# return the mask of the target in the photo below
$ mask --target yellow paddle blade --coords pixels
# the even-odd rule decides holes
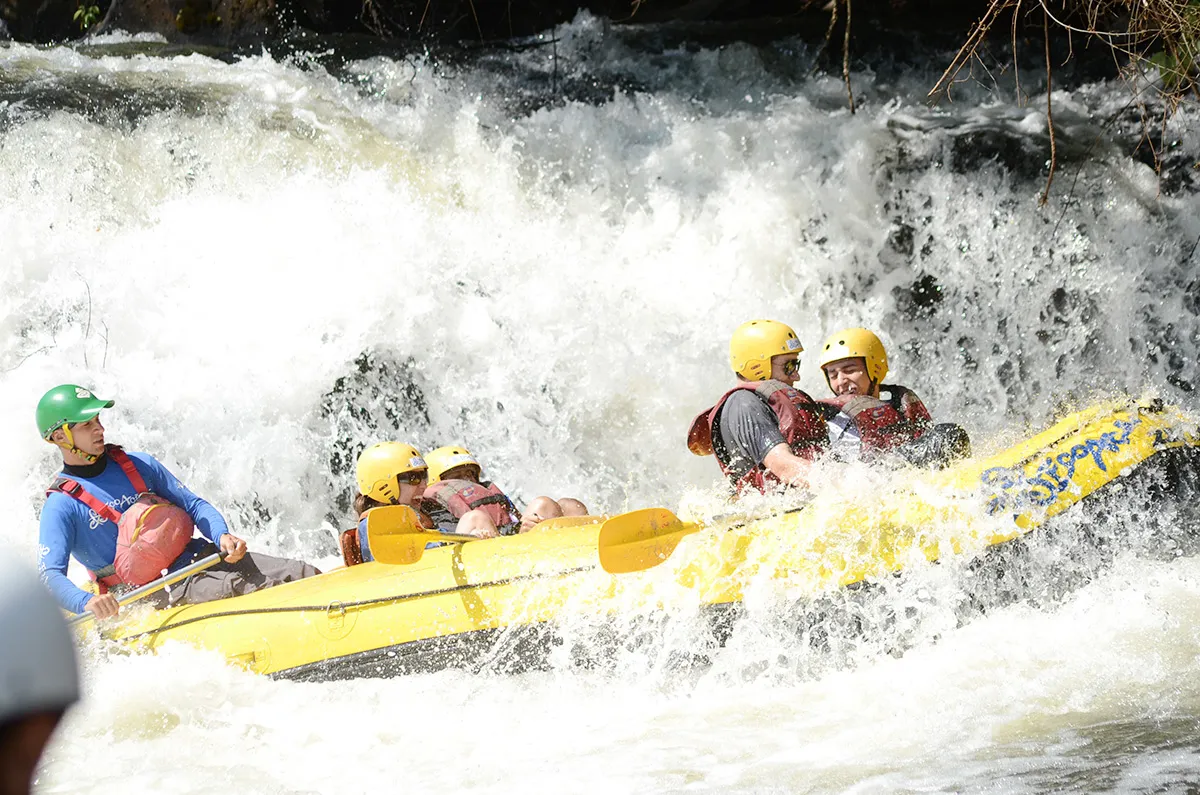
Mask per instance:
[[[420,560],[428,540],[422,537],[429,533],[422,527],[415,511],[410,506],[383,506],[368,511],[366,515],[368,544],[371,554],[377,562],[391,564],[411,564]]]
[[[701,529],[700,525],[693,523],[684,523],[669,510],[662,508],[650,508],[622,514],[605,521],[600,530],[598,541],[598,549],[601,565],[605,571],[615,574],[636,572],[650,568],[663,562],[671,555],[682,538]]]
[[[367,528],[368,544],[372,557],[378,562],[393,565],[411,564],[420,560],[428,543],[462,543],[479,540],[476,536],[440,532],[424,528],[414,510],[407,506],[384,506],[372,509],[367,514]]]

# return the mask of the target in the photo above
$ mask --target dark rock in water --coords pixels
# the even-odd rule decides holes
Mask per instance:
[[[272,35],[276,26],[276,0],[113,0],[108,12],[96,32],[119,30],[156,33],[172,41],[207,41],[227,43]]]
[[[916,231],[913,226],[898,219],[894,219],[885,245],[879,254],[879,262],[886,271],[891,271],[897,268],[906,266],[911,263],[914,252],[914,240]]]
[[[1190,314],[1200,316],[1200,279],[1189,282],[1184,290],[1182,301],[1182,305]]]
[[[927,273],[922,273],[909,287],[897,287],[892,291],[898,308],[909,320],[930,316],[937,310],[944,298],[942,289],[935,277]]]
[[[327,469],[337,512],[329,517],[334,524],[343,523],[350,514],[351,492],[357,458],[368,445],[383,441],[414,441],[426,435],[430,427],[427,398],[422,375],[414,359],[398,351],[387,349],[373,349],[362,353],[355,361],[349,373],[337,379],[330,391],[323,396],[320,414],[330,425]]]
[[[78,5],[77,0],[0,0],[0,22],[4,23],[0,31],[0,41],[10,37],[19,41],[48,42],[70,38],[79,34],[78,23],[72,19]]]

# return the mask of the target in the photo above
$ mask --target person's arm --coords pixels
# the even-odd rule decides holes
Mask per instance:
[[[438,532],[451,533],[457,533],[458,519],[454,517],[448,509],[435,500],[431,499],[423,499],[421,503],[421,512],[430,518]]]
[[[900,413],[917,427],[921,429],[927,428],[933,424],[932,417],[926,406],[916,393],[909,389],[901,387],[902,391],[900,402]]]
[[[357,540],[361,557],[363,562],[369,562],[375,560],[370,550],[369,537],[367,530],[367,521],[365,516],[359,522],[357,529]]]
[[[729,458],[727,465],[739,477],[757,466],[764,466],[784,483],[803,482],[809,463],[799,458],[792,452],[779,427],[779,419],[762,399],[746,390],[732,394],[722,406],[719,421],[721,442]]]
[[[772,448],[763,459],[762,465],[771,472],[783,483],[790,486],[801,486],[806,485],[811,462],[795,455],[786,443],[781,443]]]
[[[67,570],[75,532],[68,505],[64,503],[67,498],[61,500],[50,497],[44,505],[40,517],[39,542],[39,567],[42,579],[62,607],[74,613],[82,613],[94,596],[79,588],[67,577]]]

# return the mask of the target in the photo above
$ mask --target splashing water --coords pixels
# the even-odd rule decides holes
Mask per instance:
[[[577,495],[602,512],[715,499],[716,466],[685,451],[686,424],[730,383],[724,352],[732,328],[757,315],[789,321],[808,348],[801,387],[824,394],[812,353],[826,333],[851,324],[878,328],[889,347],[894,378],[919,392],[939,419],[958,420],[989,451],[1038,429],[1064,403],[1083,405],[1099,392],[1155,392],[1189,406],[1200,374],[1200,283],[1192,257],[1200,230],[1191,185],[1166,182],[1128,154],[1137,135],[1122,84],[1086,83],[1055,92],[1063,164],[1048,207],[1037,208],[1047,150],[1041,100],[964,86],[955,104],[930,110],[923,101],[937,63],[855,73],[860,112],[845,111],[841,82],[795,67],[802,45],[653,48],[585,16],[555,32],[557,45],[453,66],[418,57],[339,60],[126,56],[15,45],[0,49],[0,417],[12,449],[0,464],[0,495],[12,509],[0,539],[32,557],[41,494],[57,463],[31,427],[35,399],[56,382],[86,383],[118,403],[105,417],[111,440],[155,454],[224,513],[254,548],[334,565],[333,530],[347,524],[352,462],[361,446],[385,438],[468,445],[515,497]],[[275,683],[228,667],[214,654],[174,647],[155,657],[122,656],[100,645],[85,650],[86,701],[71,713],[45,761],[39,792],[117,785],[129,791],[365,792],[397,787],[434,791],[658,791],[1143,790],[1197,780],[1199,564],[1189,556],[1153,555],[1153,539],[1099,559],[1086,551],[1100,517],[1079,517],[1056,537],[1030,541],[1021,574],[982,585],[970,562],[920,569],[841,610],[883,628],[860,638],[830,622],[820,651],[786,595],[766,584],[753,592],[727,645],[716,650],[689,604],[673,605],[665,625],[647,617],[655,642],[619,648],[605,667],[578,669],[567,645],[550,671],[513,675],[444,674],[326,684]],[[1194,163],[1195,110],[1182,107],[1166,133]],[[1112,539],[1132,535],[1141,518],[1116,509],[1102,521]],[[991,587],[1021,598],[986,603],[964,624],[964,606]],[[605,640],[583,620],[564,631],[579,647]],[[690,653],[708,657],[704,666],[678,668]],[[1069,589],[1058,578],[1077,561]]]

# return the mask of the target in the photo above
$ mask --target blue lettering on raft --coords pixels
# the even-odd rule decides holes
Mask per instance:
[[[1107,472],[1108,468],[1103,456],[1104,451],[1115,453],[1130,443],[1133,430],[1142,421],[1138,418],[1130,421],[1114,421],[1118,430],[1106,432],[1097,437],[1084,440],[1065,452],[1046,457],[1038,466],[1032,476],[1026,476],[1024,469],[997,467],[986,470],[981,476],[982,485],[999,491],[989,498],[986,511],[990,516],[1008,509],[1017,510],[1029,506],[1046,506],[1051,504],[1068,488],[1076,472],[1076,462],[1089,457],[1101,471]]]

